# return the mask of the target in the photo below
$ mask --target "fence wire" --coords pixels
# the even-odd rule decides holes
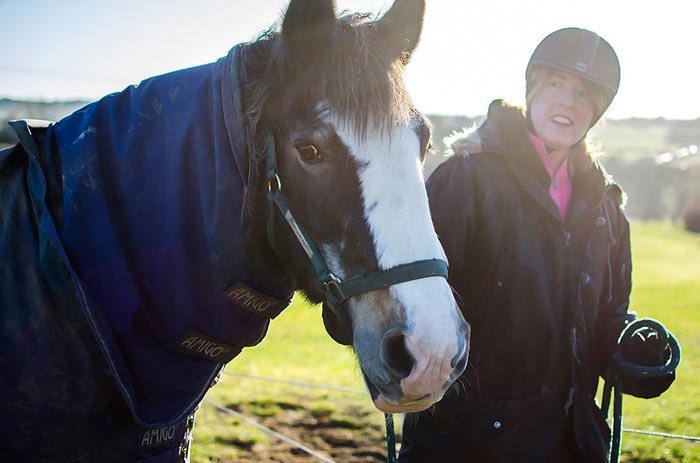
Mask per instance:
[[[204,399],[205,402],[222,412],[235,417],[256,428],[265,433],[274,437],[299,449],[325,463],[336,463],[335,461],[297,441],[271,429],[264,426],[256,421],[229,408],[219,404],[209,399]]]
[[[687,440],[691,441],[700,442],[700,436],[694,436],[674,434],[661,432],[641,430],[640,429],[624,428],[622,432],[647,435],[665,438],[670,438]]]
[[[357,390],[326,385],[289,380],[232,372],[224,372],[224,374],[243,378],[275,383],[280,383],[302,387],[326,390],[357,395],[364,395],[365,393]],[[638,434],[664,438],[685,440],[693,442],[700,442],[700,436],[694,436],[643,430],[630,428],[623,428],[623,432],[628,433]]]
[[[228,372],[223,372],[226,375],[259,380],[267,382],[278,383],[310,388],[346,393],[356,395],[365,395],[365,392],[352,389],[304,382],[266,377],[242,373]]]

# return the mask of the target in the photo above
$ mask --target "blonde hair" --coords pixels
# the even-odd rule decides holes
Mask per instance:
[[[542,87],[550,76],[557,71],[557,69],[542,65],[534,66],[528,77],[526,99],[525,97],[526,113],[529,114],[529,108],[532,100]],[[598,120],[597,125],[602,119],[602,112],[605,109],[606,99],[602,92],[595,86],[584,81],[590,97],[590,101],[593,108],[593,118]],[[600,148],[592,139],[590,127],[582,140],[578,142],[570,148],[572,155],[585,154],[595,157],[599,154]]]
[[[530,106],[531,101],[535,94],[537,94],[548,78],[558,70],[542,65],[535,65],[530,73],[527,86],[528,90],[526,97],[526,108]],[[584,84],[588,91],[593,109],[594,119],[601,117],[607,101],[605,96],[599,88],[593,84],[588,83],[584,79]]]

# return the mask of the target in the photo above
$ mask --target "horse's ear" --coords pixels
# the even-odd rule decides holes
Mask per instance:
[[[390,47],[395,56],[399,57],[406,63],[418,43],[420,38],[422,28],[425,9],[425,0],[395,0],[389,11],[380,19],[376,23],[377,28],[380,39]]]
[[[291,0],[283,20],[282,29],[282,35],[286,48],[293,59],[301,63],[313,59],[315,51],[319,51],[319,45],[329,43],[331,35],[336,24],[335,0]]]

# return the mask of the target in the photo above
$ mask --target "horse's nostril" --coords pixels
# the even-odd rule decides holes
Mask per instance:
[[[382,355],[384,362],[397,379],[403,379],[411,374],[415,360],[406,347],[405,342],[405,335],[398,333],[391,334],[387,333],[383,338]]]

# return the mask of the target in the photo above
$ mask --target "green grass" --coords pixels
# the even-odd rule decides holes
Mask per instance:
[[[364,388],[359,369],[349,348],[337,344],[328,337],[323,326],[320,307],[310,306],[297,294],[292,305],[271,323],[267,336],[260,345],[247,349],[228,365],[220,383],[208,393],[207,398],[258,420],[280,414],[283,408],[303,407],[316,419],[325,417],[332,422],[351,430],[370,425],[379,428],[384,416],[375,410],[368,397],[364,396],[262,381],[234,376],[229,373],[241,373],[279,379],[327,385],[362,392]],[[221,461],[235,461],[240,448],[249,449],[253,446],[273,443],[275,439],[252,427],[243,425],[235,418],[214,411],[212,407],[204,404],[197,416],[192,455],[193,462]],[[357,409],[369,414],[369,422],[357,422]]]
[[[677,379],[670,389],[660,398],[645,400],[624,396],[624,427],[678,434],[700,436],[700,323],[700,235],[688,233],[665,224],[650,224],[633,224],[632,231],[633,263],[633,283],[632,305],[640,317],[650,317],[660,320],[679,339],[683,352],[682,362],[677,372]],[[700,443],[625,433],[623,437],[623,461],[636,462],[700,462]]]
[[[634,289],[632,297],[632,308],[642,317],[656,318],[664,323],[678,338],[683,348],[683,359],[674,384],[669,391],[658,399],[642,400],[628,396],[624,397],[625,427],[696,436],[700,435],[700,312],[700,235],[694,235],[664,224],[633,224],[632,231]],[[325,333],[319,308],[310,306],[297,296],[293,305],[272,323],[267,337],[261,345],[248,349],[227,367],[227,372],[237,372],[276,378],[325,384],[362,391],[364,387],[353,356],[347,348],[335,344]],[[264,418],[302,408],[318,419],[325,417],[338,424],[342,423],[352,432],[367,425],[381,429],[383,416],[375,410],[367,397],[336,392],[317,390],[225,375],[221,383],[212,389],[207,397],[242,412],[248,416]],[[273,443],[274,439],[232,417],[217,412],[207,405],[203,405],[198,415],[192,461],[199,463],[208,461],[235,460],[240,450]],[[622,462],[700,462],[700,443],[624,433]]]
[[[610,121],[604,122],[599,126],[594,127],[592,134],[594,141],[602,143],[602,149],[606,152],[608,157],[619,159],[629,162],[637,161],[641,158],[653,156],[678,147],[677,145],[666,141],[670,130],[668,126],[661,124],[650,124],[644,127]]]

